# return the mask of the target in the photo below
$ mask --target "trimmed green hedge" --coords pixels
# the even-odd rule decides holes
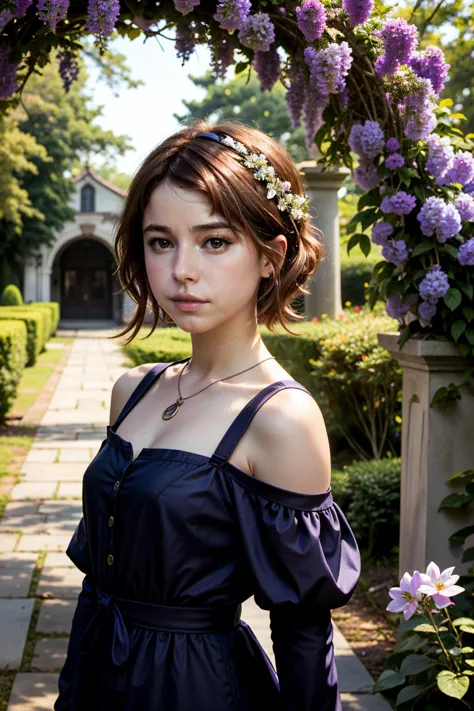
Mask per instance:
[[[59,322],[60,314],[60,306],[58,302],[32,302],[27,304],[35,307],[42,307],[47,308],[51,311],[52,325],[52,330],[50,336],[51,337],[56,334],[57,328]]]
[[[25,365],[27,357],[27,331],[25,323],[19,320],[5,321],[0,322],[0,420],[2,422],[16,396],[19,384]]]
[[[52,332],[52,312],[49,307],[42,305],[40,307],[34,306],[26,305],[22,307],[13,307],[15,313],[21,314],[40,313],[42,320],[42,328],[40,332],[41,340],[41,344],[40,353],[44,350]]]
[[[343,470],[333,470],[331,480],[332,493],[335,500],[343,510],[356,536],[358,544],[372,557],[382,557],[390,553],[394,547],[399,546],[400,524],[400,501],[401,459],[397,457],[375,460],[354,462]]]
[[[17,286],[13,284],[8,284],[4,289],[2,294],[0,298],[0,306],[12,306],[23,305],[23,300],[22,295],[20,290]]]
[[[36,363],[37,357],[42,350],[46,341],[45,338],[45,322],[48,323],[49,316],[44,309],[39,311],[22,307],[0,307],[0,321],[9,320],[24,322],[26,327],[27,337],[27,366],[31,366]]]

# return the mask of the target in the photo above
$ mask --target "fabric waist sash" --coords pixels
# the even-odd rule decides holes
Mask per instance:
[[[175,607],[135,601],[106,594],[85,576],[81,595],[94,606],[95,610],[87,626],[80,643],[80,652],[92,661],[99,637],[103,636],[111,628],[111,654],[113,666],[123,668],[118,675],[116,688],[123,691],[125,678],[123,665],[128,661],[130,649],[129,638],[126,622],[130,625],[163,631],[198,633],[228,632],[239,626],[242,604],[223,607],[206,608],[184,607]]]

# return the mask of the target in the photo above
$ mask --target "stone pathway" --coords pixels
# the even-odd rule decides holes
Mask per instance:
[[[124,372],[123,359],[115,341],[105,339],[107,331],[68,331],[58,331],[58,335],[76,335],[69,359],[58,380],[57,387],[41,420],[34,443],[22,466],[22,479],[13,489],[4,516],[0,521],[0,668],[12,670],[27,669],[16,673],[7,711],[52,711],[57,694],[57,676],[64,661],[71,622],[83,576],[64,553],[82,513],[81,494],[83,474],[88,462],[94,457],[104,437],[109,418],[110,393],[113,383]],[[381,697],[370,695],[373,680],[351,649],[335,624],[335,647],[344,711],[388,711],[390,707]],[[251,626],[274,663],[267,613],[259,609],[252,600],[245,603],[242,616]],[[27,643],[28,635],[34,642]]]

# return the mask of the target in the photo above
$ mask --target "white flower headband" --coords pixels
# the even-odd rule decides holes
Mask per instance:
[[[233,149],[243,156],[247,156],[242,164],[253,171],[253,175],[255,179],[266,182],[267,192],[267,199],[278,198],[277,206],[280,211],[288,211],[292,218],[296,220],[307,220],[309,211],[309,197],[290,193],[291,185],[290,181],[283,181],[277,176],[273,167],[268,164],[268,160],[264,154],[249,153],[248,149],[241,143],[227,135],[222,136],[212,132],[206,132],[195,136],[198,138],[204,138],[216,141]]]

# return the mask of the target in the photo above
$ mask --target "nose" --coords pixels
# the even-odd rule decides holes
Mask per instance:
[[[198,280],[198,275],[197,256],[194,248],[192,244],[182,244],[177,246],[174,256],[172,276],[177,282],[194,281]]]

